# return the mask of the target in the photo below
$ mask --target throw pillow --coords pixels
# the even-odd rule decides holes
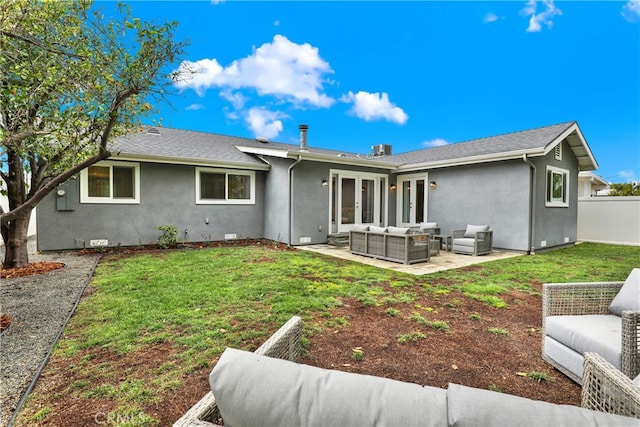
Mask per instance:
[[[379,233],[385,233],[387,232],[387,228],[386,227],[370,226],[369,229],[370,232]]]
[[[410,229],[411,228],[399,227],[389,226],[387,229],[388,234],[389,233],[396,234],[408,234]]]
[[[489,225],[472,225],[468,224],[466,228],[464,235],[465,238],[475,238],[478,231],[479,232],[484,231],[488,231],[489,229]]]
[[[640,310],[640,268],[634,268],[625,281],[622,287],[609,306],[610,311],[618,316],[622,316],[622,311],[629,310],[637,311]]]
[[[438,223],[436,222],[423,222],[419,224],[420,230],[429,229],[439,228]]]
[[[368,225],[356,224],[351,227],[351,229],[354,231],[369,231],[369,227]]]

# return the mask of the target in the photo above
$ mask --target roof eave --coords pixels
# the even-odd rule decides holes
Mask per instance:
[[[598,164],[585,139],[577,123],[573,122],[566,130],[548,144],[545,148],[544,154],[547,154],[554,149],[557,144],[566,139],[578,161],[580,171],[589,171],[598,169]],[[570,137],[574,132],[577,137],[577,141]],[[578,148],[582,146],[582,150]],[[580,152],[584,149],[584,153]]]
[[[238,162],[222,161],[210,161],[202,159],[156,156],[150,155],[128,154],[112,154],[111,159],[116,159],[124,161],[134,161],[154,163],[171,164],[190,165],[210,167],[215,167],[231,169],[236,169],[255,170],[268,171],[271,167],[266,164],[254,164]]]
[[[398,167],[398,164],[384,161],[376,160],[369,158],[356,158],[352,157],[317,153],[301,150],[280,150],[272,148],[244,146],[236,146],[236,148],[243,152],[257,155],[272,156],[270,157],[299,159],[327,163],[343,164],[357,166],[363,166],[381,169],[394,170]]]
[[[476,164],[509,160],[520,159],[524,156],[532,157],[543,156],[545,152],[541,149],[536,149],[534,150],[519,150],[510,152],[495,154],[496,153],[478,156],[474,156],[463,158],[449,159],[437,161],[406,164],[399,166],[398,171],[401,172],[408,172],[418,170],[431,169]]]

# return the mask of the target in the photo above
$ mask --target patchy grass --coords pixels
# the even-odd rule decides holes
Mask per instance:
[[[546,282],[612,281],[624,280],[639,258],[640,250],[634,247],[590,244],[582,244],[575,247],[546,253],[487,262],[473,268],[444,271],[423,276],[414,276],[302,251],[278,250],[264,245],[210,248],[198,250],[171,250],[148,254],[106,255],[97,268],[88,295],[83,299],[60,340],[43,375],[51,377],[61,376],[67,385],[60,389],[35,388],[20,414],[24,425],[64,418],[64,407],[55,403],[63,396],[72,396],[79,406],[89,408],[107,408],[104,421],[119,420],[139,425],[160,425],[147,411],[166,405],[168,399],[180,392],[190,373],[210,367],[226,347],[254,350],[294,314],[304,318],[304,341],[327,328],[339,328],[348,323],[348,319],[333,316],[333,309],[342,305],[347,298],[369,306],[383,305],[380,310],[389,316],[401,316],[401,311],[425,295],[447,299],[453,289],[465,296],[444,302],[447,310],[463,308],[465,297],[499,308],[508,308],[504,299],[513,290],[537,294],[536,285]],[[448,325],[425,317],[438,315],[433,309],[418,306],[413,320],[423,325],[446,330]],[[397,343],[409,343],[427,338],[420,330],[396,335]],[[483,321],[479,313],[460,313],[472,320]],[[145,362],[139,356],[153,354],[156,364]],[[136,360],[135,366],[122,366],[121,360]],[[56,372],[56,366],[72,366],[67,372]],[[509,330],[496,328],[498,334]]]

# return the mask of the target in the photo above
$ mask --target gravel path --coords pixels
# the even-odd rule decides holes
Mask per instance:
[[[10,422],[13,413],[21,402],[22,396],[31,388],[31,384],[43,365],[47,360],[50,351],[75,307],[99,260],[99,255],[79,255],[72,253],[56,253],[41,255],[30,255],[30,262],[45,261],[61,262],[65,264],[63,268],[49,273],[13,279],[2,279],[0,283],[0,303],[2,312],[11,315],[12,321],[10,326],[0,337],[0,425],[5,426]]]

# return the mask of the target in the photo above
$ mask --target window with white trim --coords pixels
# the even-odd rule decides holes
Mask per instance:
[[[550,166],[547,166],[546,187],[546,206],[551,207],[568,207],[569,173],[567,170]]]
[[[124,204],[136,204],[140,203],[140,190],[139,186],[140,178],[140,169],[138,163],[107,161],[101,161],[85,169],[80,172],[80,182],[81,188],[80,195],[81,203],[101,203]]]
[[[255,204],[255,172],[251,171],[230,170],[224,169],[202,168],[198,167],[196,170],[196,204]]]

